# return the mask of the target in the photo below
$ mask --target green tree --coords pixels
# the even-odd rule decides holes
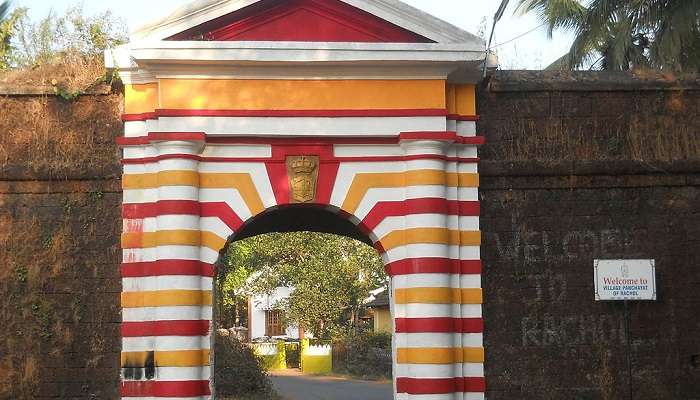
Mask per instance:
[[[10,68],[15,48],[12,43],[12,40],[17,31],[20,20],[26,16],[26,9],[19,8],[10,13],[10,1],[5,1],[0,4],[0,71]]]
[[[629,70],[639,68],[650,68],[675,72],[692,72],[700,70],[700,2],[696,0],[591,0],[583,3],[578,0],[520,0],[518,11],[535,12],[547,26],[550,38],[556,28],[574,32],[575,39],[568,54],[553,64],[551,68],[575,69],[587,66],[607,70]]]
[[[371,290],[387,282],[381,259],[375,249],[361,242],[337,235],[306,232],[278,233],[257,236],[234,243],[231,247],[226,258],[228,272],[223,280],[222,293],[224,297],[243,296],[272,293],[275,288],[282,286],[295,288],[289,298],[275,305],[284,311],[287,321],[295,323],[319,337],[327,338],[333,331],[344,328],[347,323],[344,312],[354,317]],[[236,303],[230,299],[229,304]]]
[[[44,18],[36,22],[31,22],[25,14],[21,16],[15,34],[17,43],[14,62],[18,68],[52,64],[64,60],[69,56],[80,57],[102,57],[102,53],[106,50],[127,42],[126,24],[112,15],[109,11],[93,16],[86,16],[81,6],[76,6],[68,9],[64,15],[55,15],[52,11]]]

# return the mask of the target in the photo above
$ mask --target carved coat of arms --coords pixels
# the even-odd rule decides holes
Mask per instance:
[[[291,203],[304,203],[313,202],[316,197],[316,188],[318,176],[319,164],[319,156],[291,156],[287,158],[286,163],[289,180]]]

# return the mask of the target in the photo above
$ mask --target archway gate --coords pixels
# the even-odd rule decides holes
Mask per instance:
[[[122,387],[123,398],[210,398],[210,340],[213,266],[230,237],[255,217],[288,204],[307,204],[331,210],[357,225],[380,251],[391,279],[394,326],[394,378],[396,399],[483,399],[485,391],[481,280],[477,147],[483,139],[476,135],[475,85],[485,53],[480,39],[394,0],[229,1],[197,2],[135,33],[134,42],[107,55],[109,64],[119,69],[125,85],[125,136],[118,141],[123,148]]]

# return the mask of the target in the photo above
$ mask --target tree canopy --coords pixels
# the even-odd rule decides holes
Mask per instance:
[[[290,297],[275,306],[284,311],[285,318],[319,337],[328,337],[334,330],[341,329],[348,319],[342,317],[345,312],[356,313],[371,290],[385,284],[387,280],[381,259],[376,250],[361,242],[337,235],[307,232],[276,233],[257,236],[233,243],[230,247],[225,260],[225,272],[220,276],[224,306],[234,306],[241,296],[270,293],[276,288],[282,286],[294,288]]]
[[[556,62],[552,67],[574,69],[588,66],[606,70],[656,69],[674,72],[697,72],[700,68],[700,2],[696,0],[590,0],[583,2],[576,0],[520,0],[518,7],[520,11],[536,13],[548,28],[550,37],[556,29],[574,31],[575,39],[568,54]]]
[[[96,57],[101,59],[105,50],[113,48],[127,41],[126,24],[112,15],[110,10],[94,16],[86,16],[81,6],[70,7],[62,16],[51,12],[44,18],[38,21],[30,20],[26,8],[17,8],[10,11],[10,1],[0,2],[0,70],[15,68],[20,69],[52,64],[81,57],[85,58]]]

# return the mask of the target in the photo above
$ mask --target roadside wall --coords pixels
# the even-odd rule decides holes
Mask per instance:
[[[629,390],[626,344],[631,343],[633,399],[700,399],[700,311],[700,121],[700,92],[697,80],[680,82],[659,77],[633,78],[627,75],[594,73],[555,75],[541,73],[499,72],[482,86],[479,96],[480,131],[486,135],[488,143],[482,150],[482,228],[484,232],[484,298],[487,399],[627,399]],[[631,303],[631,335],[625,335],[622,303],[594,302],[593,260],[597,258],[633,258],[656,259],[659,301]]]
[[[482,151],[482,214],[488,399],[623,399],[629,388],[621,304],[593,302],[593,258],[656,258],[660,301],[632,304],[631,336],[634,399],[700,399],[700,273],[700,175],[700,94],[698,80],[678,81],[661,77],[633,78],[626,75],[595,74],[561,75],[498,73],[482,86],[479,96],[480,129],[489,141]],[[0,96],[0,317],[4,324],[0,349],[0,399],[117,399],[119,386],[120,203],[121,199],[119,153],[113,139],[121,135],[121,96],[107,91],[68,102],[49,96]]]
[[[119,156],[114,140],[122,132],[120,95],[104,91],[99,94],[84,96],[71,103],[53,96],[37,95],[0,96],[0,319],[3,325],[0,347],[0,399],[116,399],[119,391],[120,323],[119,297],[121,290],[119,271],[120,204],[121,198]]]

